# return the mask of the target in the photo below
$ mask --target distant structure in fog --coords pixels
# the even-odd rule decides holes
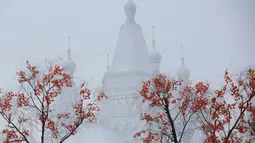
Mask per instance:
[[[100,103],[100,112],[98,124],[91,126],[91,129],[82,129],[77,136],[70,138],[69,142],[82,142],[111,143],[121,143],[142,142],[134,139],[133,136],[136,132],[141,130],[144,126],[139,120],[140,114],[144,109],[137,101],[139,101],[138,91],[143,81],[160,72],[160,65],[162,58],[161,54],[156,50],[155,29],[153,25],[152,32],[152,48],[148,50],[142,30],[139,24],[137,24],[135,20],[136,6],[132,0],[128,0],[124,7],[125,15],[126,13],[126,21],[120,28],[119,36],[111,65],[109,63],[109,55],[107,55],[107,68],[104,76],[102,80],[102,86],[100,90],[104,91],[109,98],[103,102]],[[181,61],[181,66],[177,73],[178,78],[182,79],[186,84],[190,84],[189,78],[190,72],[184,63],[184,58],[182,54]],[[68,60],[64,64],[64,68],[73,76],[76,66],[71,57],[71,51],[69,45],[68,54]],[[65,96],[63,103],[67,101],[75,101],[75,98],[71,96]],[[70,89],[65,89],[66,94],[71,94],[68,92],[76,92]],[[58,102],[62,102],[62,98],[60,98]]]

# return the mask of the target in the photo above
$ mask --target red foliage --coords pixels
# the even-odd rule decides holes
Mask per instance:
[[[23,87],[28,86],[24,88],[24,92],[12,93],[14,92],[9,92],[3,95],[1,99],[0,108],[1,109],[0,113],[6,121],[8,125],[6,129],[1,132],[4,136],[4,143],[15,142],[29,142],[31,141],[27,138],[31,135],[29,130],[25,127],[33,122],[39,124],[41,135],[41,142],[44,142],[45,138],[45,132],[51,131],[53,137],[58,138],[59,142],[63,142],[72,135],[75,135],[78,127],[82,124],[84,120],[88,120],[90,122],[96,122],[95,112],[100,110],[99,109],[95,101],[89,104],[84,109],[83,101],[91,98],[91,93],[89,89],[85,88],[85,82],[81,86],[80,93],[81,97],[80,101],[73,105],[73,111],[69,111],[65,113],[57,113],[56,115],[52,115],[53,104],[59,104],[55,103],[55,99],[61,94],[61,89],[64,87],[72,87],[71,77],[63,72],[63,68],[57,65],[51,67],[46,74],[42,73],[34,66],[27,62],[27,66],[28,72],[22,71],[17,73],[18,77],[18,81]],[[107,97],[102,93],[98,97],[98,101]],[[35,118],[31,119],[29,115],[31,115],[31,111],[34,111]],[[67,132],[60,132],[64,130]],[[16,114],[21,113],[23,114]]]
[[[217,90],[213,93],[209,93],[207,88],[199,88],[199,93],[205,94],[200,96],[196,96],[194,104],[197,106],[196,110],[199,110],[199,113],[201,128],[204,132],[206,136],[205,143],[218,143],[222,142],[227,143],[232,143],[251,142],[254,137],[254,133],[249,125],[249,121],[255,114],[254,102],[255,90],[255,70],[250,69],[245,74],[240,77],[235,79],[230,77],[229,73],[225,71],[225,83],[222,89]]]
[[[148,113],[141,114],[141,120],[145,121],[150,127],[149,128],[138,133],[134,135],[134,138],[142,138],[146,142],[162,142],[162,137],[165,136],[174,142],[178,142],[182,141],[182,139],[192,116],[193,116],[195,112],[192,112],[191,104],[194,92],[192,88],[188,86],[182,90],[178,91],[182,82],[182,81],[175,80],[168,77],[163,74],[158,74],[151,80],[145,81],[140,91],[140,94],[144,100],[141,101],[149,103],[152,108],[152,112]],[[180,119],[184,119],[180,128]]]
[[[162,137],[165,136],[172,142],[178,143],[182,140],[183,134],[186,129],[186,125],[189,124],[190,119],[196,115],[194,120],[198,122],[193,125],[199,127],[203,131],[206,138],[204,143],[240,143],[244,141],[248,143],[255,139],[255,92],[255,69],[249,69],[246,73],[237,78],[231,77],[228,72],[225,72],[225,83],[221,89],[215,90],[211,89],[209,85],[203,82],[196,83],[194,87],[187,87],[178,92],[181,81],[177,81],[169,78],[162,74],[158,75],[151,80],[145,81],[140,92],[144,102],[149,102],[153,112],[142,114],[141,119],[147,123],[150,127],[142,131],[135,134],[134,138],[141,138],[146,142],[162,142]],[[178,126],[177,122],[181,120],[186,122],[181,122],[183,126]]]

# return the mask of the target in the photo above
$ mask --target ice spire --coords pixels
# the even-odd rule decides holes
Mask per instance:
[[[71,57],[71,36],[69,36],[68,39],[69,40],[68,45],[68,51],[67,49],[68,55],[68,60],[72,60]]]
[[[134,20],[134,16],[136,11],[136,5],[132,2],[134,1],[130,0],[125,4],[125,12],[127,17],[127,21],[121,26],[117,43],[115,50],[113,55],[112,62],[110,69],[110,72],[120,72],[135,71],[148,72],[148,49],[145,42],[144,36],[142,32],[141,26],[137,24]]]
[[[152,30],[152,47],[155,51],[156,49],[156,44],[155,46],[156,41],[155,40],[155,34],[154,30],[155,32],[155,27],[153,25]]]
[[[181,66],[184,66],[185,67],[184,61],[183,50],[183,45],[181,43]]]
[[[189,69],[185,66],[183,52],[183,45],[181,45],[181,66],[177,72],[177,74],[178,78],[184,80],[184,81],[188,81],[189,79],[190,73]]]
[[[157,51],[156,47],[155,32],[155,28],[153,25],[152,30],[152,48],[149,52],[148,59],[149,57],[149,67],[152,74],[156,74],[159,73],[160,69],[160,63],[162,58],[161,54]]]
[[[68,55],[67,62],[66,60],[63,64],[63,67],[66,73],[71,74],[69,75],[73,76],[73,72],[74,74],[76,68],[76,64],[72,61],[71,54],[71,38],[69,35],[68,40],[68,48],[67,53],[68,51]]]
[[[152,30],[152,49],[149,53],[149,60],[156,61],[160,62],[161,60],[161,54],[157,51],[156,47],[155,32],[155,28],[153,25]]]
[[[109,58],[109,54],[107,54],[107,64],[106,69],[107,67],[107,72],[109,72],[110,68]]]

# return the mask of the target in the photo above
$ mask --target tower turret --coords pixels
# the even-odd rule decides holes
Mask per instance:
[[[121,72],[134,71],[138,71],[147,72],[148,70],[148,51],[142,31],[140,25],[136,24],[134,18],[136,10],[136,6],[133,2],[132,0],[128,0],[128,1],[125,5],[124,10],[125,8],[125,13],[127,17],[126,23],[122,25],[119,33],[119,37],[117,43],[116,48],[114,52],[112,63],[110,70],[110,72]]]
[[[71,57],[71,50],[70,45],[71,47],[71,40],[70,42],[71,38],[69,35],[69,46],[67,51],[68,53],[68,57],[66,61],[64,61],[63,65],[62,65],[64,69],[64,72],[70,75],[73,81],[73,75],[76,69],[76,65],[73,61]]]
[[[155,37],[154,29],[155,31],[154,25],[153,28],[153,32],[152,36],[153,34],[152,38],[153,36],[152,41],[152,47],[150,51],[149,52],[148,57],[149,63],[149,67],[151,74],[154,74],[152,75],[159,73],[160,71],[160,65],[162,57],[160,53],[157,51],[156,46],[156,41],[154,35]]]
[[[184,84],[188,84],[189,82],[190,73],[189,69],[185,66],[183,53],[182,50],[183,52],[182,47],[183,47],[181,44],[181,66],[177,72],[177,76],[181,81],[182,79]]]
[[[76,69],[76,65],[73,61],[71,57],[71,38],[69,35],[69,43],[67,52],[68,52],[67,60],[66,60],[62,63],[62,67],[63,67],[65,73],[70,75],[71,77],[72,87],[63,87],[61,88],[61,92],[60,96],[58,96],[55,100],[54,114],[57,113],[63,113],[73,109],[73,107],[74,103],[78,102],[81,98],[79,92],[79,87],[76,87],[74,80],[73,75]],[[65,106],[63,109],[63,105]],[[72,118],[72,115],[71,116]]]
[[[107,71],[109,68],[109,71],[105,73],[103,80],[104,85],[103,90],[108,98],[105,102],[100,102],[100,117],[105,119],[100,121],[102,126],[106,128],[110,128],[117,136],[121,138],[126,142],[131,142],[133,139],[132,133],[133,134],[138,131],[139,124],[137,124],[137,115],[141,115],[134,111],[131,107],[138,106],[134,103],[139,100],[141,100],[137,98],[138,90],[142,87],[142,82],[148,78],[148,49],[145,42],[144,36],[141,29],[140,25],[135,22],[136,5],[134,4],[132,0],[128,0],[124,7],[124,10],[127,18],[125,23],[121,26],[117,43],[113,56],[111,66],[107,66]]]

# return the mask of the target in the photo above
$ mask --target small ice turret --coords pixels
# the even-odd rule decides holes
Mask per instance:
[[[157,51],[155,43],[156,43],[156,40],[154,38],[154,25],[153,27],[153,34],[152,47],[151,52],[150,50],[148,55],[149,65],[149,69],[151,74],[154,75],[160,72],[160,65],[162,57],[160,53]]]
[[[182,80],[184,85],[186,85],[190,83],[189,79],[190,75],[190,70],[185,66],[183,54],[182,52],[181,61],[181,66],[177,72],[177,76],[179,80]],[[181,47],[182,49],[182,44]]]
[[[70,75],[72,79],[72,81],[73,83],[71,84],[74,84],[73,79],[73,75],[76,69],[76,65],[73,61],[71,57],[70,40],[71,37],[69,35],[69,46],[67,51],[68,53],[68,57],[66,61],[64,61],[64,63],[62,65],[63,69],[64,67],[64,72]]]

